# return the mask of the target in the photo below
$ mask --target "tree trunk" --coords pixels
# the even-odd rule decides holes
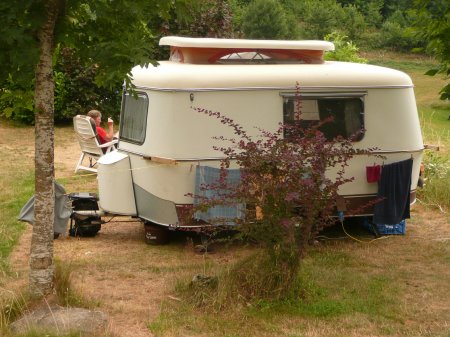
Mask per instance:
[[[58,15],[58,0],[49,0],[45,5],[47,17],[37,34],[40,50],[40,56],[35,75],[35,95],[34,99],[35,105],[35,219],[30,250],[30,291],[33,296],[45,296],[53,290],[53,274],[54,270],[53,259],[53,234],[55,194],[54,187],[54,84],[52,64],[52,59],[54,48],[54,33],[55,25]]]

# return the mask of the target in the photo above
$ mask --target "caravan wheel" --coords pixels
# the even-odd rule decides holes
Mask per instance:
[[[168,244],[170,241],[170,233],[169,229],[163,226],[159,225],[149,222],[145,222],[144,224],[145,236],[145,240],[147,244],[156,245],[161,245]]]

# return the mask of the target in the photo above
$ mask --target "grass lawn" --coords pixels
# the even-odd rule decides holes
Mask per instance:
[[[318,247],[313,247],[308,256],[303,262],[299,278],[304,288],[301,296],[294,297],[287,301],[265,302],[250,305],[246,307],[233,307],[223,312],[205,312],[187,303],[174,303],[168,300],[162,307],[160,316],[149,323],[150,330],[158,336],[208,335],[225,336],[450,336],[450,327],[445,317],[450,314],[450,302],[446,294],[450,289],[449,277],[450,247],[448,236],[450,231],[448,213],[439,213],[439,207],[426,208],[418,204],[408,225],[409,234],[404,237],[389,237],[388,239],[362,244],[346,239],[326,240]],[[445,82],[442,78],[423,75],[433,64],[431,60],[421,58],[399,59],[397,55],[391,56],[371,54],[369,58],[371,63],[401,70],[409,74],[413,79],[418,107],[425,143],[440,146],[440,151],[426,156],[429,165],[439,161],[448,162],[450,141],[449,105],[439,100],[438,92]],[[448,211],[450,204],[450,178],[447,166],[446,175],[441,179],[431,176],[427,182],[426,191],[421,193],[424,203],[438,204]]]

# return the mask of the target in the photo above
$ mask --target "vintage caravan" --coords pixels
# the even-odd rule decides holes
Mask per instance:
[[[136,67],[131,71],[136,94],[124,93],[120,122],[120,139],[118,150],[105,155],[98,161],[99,206],[104,212],[138,217],[147,223],[175,229],[195,228],[199,223],[183,221],[183,214],[193,206],[193,200],[187,193],[194,193],[198,167],[218,167],[222,154],[212,148],[218,142],[213,136],[233,137],[232,130],[215,119],[197,112],[193,107],[219,111],[237,122],[251,132],[258,133],[256,127],[274,132],[280,123],[290,123],[298,82],[303,102],[303,115],[305,119],[320,120],[325,110],[334,110],[336,118],[327,138],[339,134],[347,137],[360,130],[365,130],[354,143],[356,149],[377,148],[376,153],[384,155],[383,159],[362,155],[353,157],[346,173],[355,180],[341,187],[340,193],[350,205],[361,205],[374,198],[377,192],[377,184],[367,183],[366,167],[378,163],[388,164],[413,158],[410,191],[410,203],[414,202],[424,146],[416,106],[412,81],[407,75],[399,71],[372,65],[323,61],[324,52],[335,49],[332,43],[323,41],[282,41],[163,37],[159,45],[170,46],[170,60],[159,62],[158,66]],[[367,209],[360,214],[371,214],[371,210]]]

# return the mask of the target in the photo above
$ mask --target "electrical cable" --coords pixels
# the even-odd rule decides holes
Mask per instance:
[[[353,240],[359,243],[366,244],[373,243],[371,242],[377,241],[383,239],[387,239],[388,237],[389,236],[384,236],[377,238],[369,240],[361,240],[349,234],[346,230],[344,224],[344,213],[341,211],[338,212],[339,220],[340,222],[343,230],[346,235]]]

